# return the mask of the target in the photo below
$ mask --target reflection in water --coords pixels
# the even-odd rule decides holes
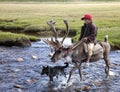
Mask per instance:
[[[104,69],[105,65],[103,60],[98,61],[100,62],[95,62],[90,64],[90,67],[86,68],[84,63],[82,66],[83,66],[83,80],[79,82],[79,78],[78,71],[74,71],[76,72],[72,75],[72,77],[68,85],[66,82],[67,79],[63,76],[59,76],[59,78],[54,78],[54,81],[51,85],[49,82],[49,77],[45,76],[47,75],[41,76],[40,73],[43,65],[45,66],[49,65],[50,66],[60,65],[64,65],[64,60],[57,62],[59,63],[54,63],[50,62],[50,59],[48,55],[50,52],[49,46],[44,43],[41,41],[37,42],[34,42],[31,47],[26,48],[12,47],[13,48],[5,47],[0,47],[0,92],[76,92],[75,89],[86,86],[90,86],[90,88],[89,92],[119,92],[120,86],[119,87],[120,81],[120,51],[111,51],[110,56],[112,65],[110,69],[110,73],[111,75],[109,80],[105,78],[106,73],[105,75]],[[69,65],[71,66],[67,69],[66,70],[67,74],[67,78],[72,65]],[[24,61],[19,61],[18,58],[22,58],[23,60]],[[33,56],[35,56],[38,58],[33,58]],[[69,40],[65,41],[68,42]]]

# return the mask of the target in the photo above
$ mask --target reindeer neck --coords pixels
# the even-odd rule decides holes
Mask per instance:
[[[73,51],[71,57],[72,55],[72,59],[76,61],[80,61],[82,58],[83,55],[84,57],[84,46],[82,41]]]

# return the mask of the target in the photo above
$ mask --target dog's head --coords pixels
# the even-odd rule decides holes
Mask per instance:
[[[49,67],[47,66],[48,67],[43,66],[42,70],[41,75],[47,74],[47,76],[49,71],[48,70]]]

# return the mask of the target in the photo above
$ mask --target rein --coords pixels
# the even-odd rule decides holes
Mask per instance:
[[[64,59],[69,53],[73,51],[73,49],[69,48],[71,49],[66,50],[64,56],[63,54]]]

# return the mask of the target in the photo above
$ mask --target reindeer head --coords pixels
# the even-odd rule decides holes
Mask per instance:
[[[51,59],[52,62],[56,62],[62,58],[64,58],[68,56],[71,51],[71,48],[67,47],[69,48],[60,47],[62,48],[60,48],[57,50],[56,50]]]
[[[76,48],[82,44],[84,43],[81,41],[80,41],[76,42],[76,43],[72,45],[67,48],[62,47],[55,51],[55,52],[51,59],[53,61],[51,62],[56,62],[62,58],[66,58],[67,56],[72,56],[72,55]],[[71,58],[72,58],[73,57],[71,57]]]

